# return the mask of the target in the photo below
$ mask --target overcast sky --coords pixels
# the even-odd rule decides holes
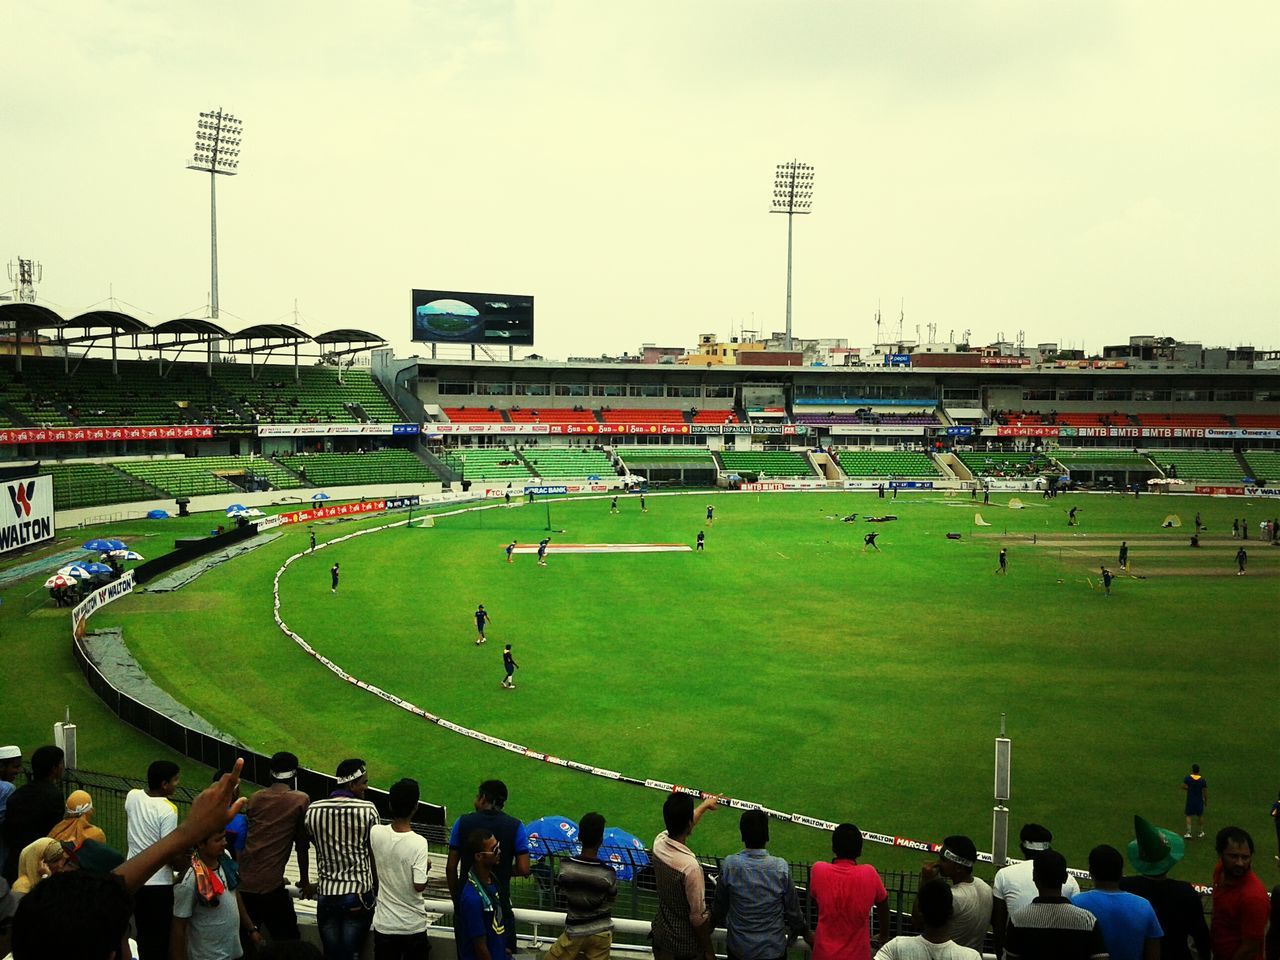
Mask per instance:
[[[871,344],[878,301],[891,337],[904,303],[906,338],[971,334],[974,344],[1018,335],[1096,350],[1136,333],[1280,348],[1280,101],[1275,54],[1280,5],[1273,0],[1205,4],[1078,0],[1068,2],[652,0],[644,5],[575,0],[209,4],[74,0],[6,5],[0,236],[4,261],[30,256],[43,263],[42,301],[69,317],[113,294],[148,321],[204,314],[209,286],[208,177],[188,170],[197,112],[221,106],[245,121],[240,176],[219,179],[220,300],[227,325],[290,319],[295,297],[309,333],[346,325],[374,330],[408,353],[412,287],[535,295],[538,352],[553,358],[694,343],[697,333],[784,328],[786,217],[768,213],[775,164],[795,157],[816,167],[813,215],[795,218],[794,334]]]

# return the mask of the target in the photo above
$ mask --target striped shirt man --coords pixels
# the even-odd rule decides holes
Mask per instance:
[[[316,853],[317,876],[317,893],[322,896],[362,893],[372,890],[374,883],[369,837],[372,826],[379,822],[379,816],[374,803],[350,796],[334,796],[311,803],[307,808],[305,823]]]
[[[1065,897],[1041,895],[1009,916],[1004,956],[1005,960],[1020,960],[1024,958],[1045,958],[1049,960],[1108,960],[1109,956],[1101,931],[1093,914],[1071,904]]]

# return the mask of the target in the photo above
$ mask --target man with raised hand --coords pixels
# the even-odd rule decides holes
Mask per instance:
[[[655,960],[716,960],[711,937],[712,924],[705,898],[706,879],[702,866],[687,845],[687,840],[704,813],[717,807],[717,798],[708,796],[695,806],[694,798],[688,794],[673,791],[664,802],[663,813],[665,828],[654,840],[652,852],[657,892],[657,912],[652,923],[652,937]]]

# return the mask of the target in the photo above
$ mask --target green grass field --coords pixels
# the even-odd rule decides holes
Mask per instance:
[[[1249,574],[1234,577],[1232,516],[1258,521],[1280,504],[1208,498],[1076,496],[1009,509],[1005,495],[985,507],[932,492],[879,501],[873,494],[650,495],[647,515],[628,497],[615,517],[606,498],[488,509],[350,540],[293,563],[281,580],[282,615],[292,628],[347,671],[451,720],[541,751],[625,772],[730,794],[777,808],[925,840],[965,831],[989,849],[993,740],[1004,712],[1013,742],[1011,821],[1049,824],[1073,866],[1099,841],[1124,846],[1136,811],[1170,828],[1181,828],[1181,779],[1192,760],[1201,763],[1210,785],[1209,833],[1230,820],[1249,828],[1270,860],[1270,804],[1277,788],[1275,691],[1280,674],[1274,615],[1280,584],[1280,551],[1250,539]],[[499,776],[511,786],[510,811],[523,818],[598,809],[613,823],[648,840],[660,829],[661,794],[536,762],[438,728],[339,680],[278,632],[272,620],[271,577],[284,558],[306,545],[301,528],[171,594],[138,594],[101,610],[94,625],[122,625],[130,648],[156,681],[209,720],[259,750],[295,749],[311,767],[330,768],[343,756],[363,755],[378,786],[410,774],[454,815],[468,808],[477,781]],[[67,651],[66,619],[28,582],[5,589],[0,625],[23,666],[15,689],[47,681],[46,696],[5,697],[0,727],[25,744],[43,741],[66,700],[81,717],[88,766],[129,772],[165,750],[115,725],[86,689]],[[504,542],[535,543],[549,520],[559,543],[687,542],[706,529],[706,553],[552,555],[543,569],[529,555],[504,563]],[[794,860],[827,856],[827,836],[808,828],[776,823],[771,847]],[[725,810],[704,818],[693,846],[724,855],[738,848],[735,812]],[[1107,598],[1097,582],[1101,562],[1114,568],[1120,539],[1128,539],[1133,577],[1120,574]],[[1209,840],[1191,844],[1181,877],[1208,881],[1213,858]],[[908,869],[919,855],[870,845],[868,862]],[[501,649],[509,641],[520,664],[515,692],[501,689]],[[472,613],[479,602],[493,614],[488,644],[476,647]],[[386,519],[317,526],[320,542]],[[1198,551],[1186,546],[1197,509],[1209,528]],[[882,553],[862,552],[862,535],[878,529]],[[330,594],[328,567],[341,561],[342,589]],[[1009,547],[1009,574],[996,575],[999,547]],[[898,521],[872,526],[860,517],[896,512]],[[1080,506],[1080,527],[1065,526],[1070,505]],[[715,526],[702,525],[707,502],[717,504]],[[1181,516],[1182,529],[1161,529],[1168,513]]]

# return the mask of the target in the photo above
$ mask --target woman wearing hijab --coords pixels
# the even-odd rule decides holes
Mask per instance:
[[[106,843],[105,832],[90,823],[94,807],[90,794],[83,790],[75,790],[67,798],[64,818],[47,834],[50,838],[71,843],[78,850],[86,840],[93,840],[99,843]]]
[[[42,880],[56,873],[75,868],[73,860],[61,842],[50,838],[41,838],[27,845],[22,851],[19,858],[19,874],[12,887],[12,892],[18,896],[26,894]]]
[[[67,797],[65,808],[65,817],[49,832],[49,837],[70,846],[77,865],[80,869],[99,874],[108,874],[124,861],[124,856],[107,845],[104,831],[91,823],[94,807],[91,795],[83,790],[76,790]]]

